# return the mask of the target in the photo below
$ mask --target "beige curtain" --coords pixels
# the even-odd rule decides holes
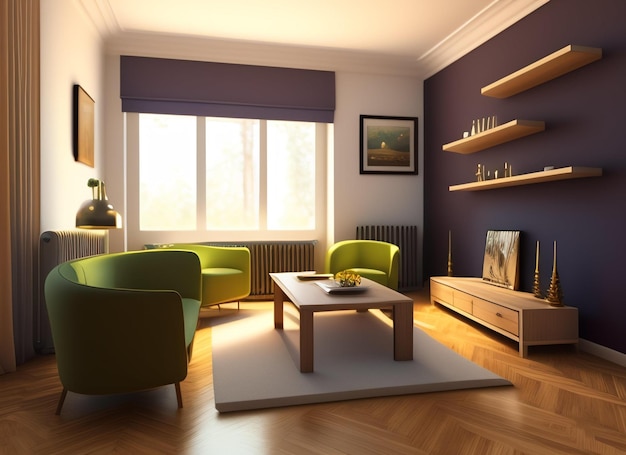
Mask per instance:
[[[40,132],[39,109],[39,17],[40,13],[39,0],[0,0],[0,36],[2,53],[0,64],[0,97],[2,101],[0,116],[0,349],[0,373],[14,371],[16,366],[34,355],[33,340],[33,310],[38,284],[38,242],[40,227]]]
[[[0,49],[2,53],[0,60],[0,98],[2,102],[0,109],[0,225],[0,374],[15,370],[15,359],[13,339],[12,308],[11,277],[10,212],[9,207],[10,203],[9,178],[9,155],[8,120],[9,112],[7,96],[8,92],[8,43],[9,39],[8,22],[8,4],[6,0],[2,0],[0,14]]]

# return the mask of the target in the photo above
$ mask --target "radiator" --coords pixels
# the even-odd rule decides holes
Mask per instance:
[[[420,287],[418,272],[418,231],[417,226],[385,225],[369,225],[356,227],[356,239],[385,241],[397,245],[400,249],[399,289],[403,290],[416,289]]]
[[[107,233],[103,231],[77,230],[65,230],[47,231],[41,234],[39,248],[39,296],[35,313],[35,336],[34,345],[37,352],[42,353],[50,353],[54,352],[47,311],[45,302],[44,287],[46,277],[55,266],[66,261],[107,252]]]
[[[274,284],[268,273],[279,272],[290,272],[315,270],[314,259],[314,249],[317,242],[313,241],[274,241],[252,242],[205,242],[203,244],[219,246],[243,246],[249,248],[251,255],[251,297],[274,295]]]

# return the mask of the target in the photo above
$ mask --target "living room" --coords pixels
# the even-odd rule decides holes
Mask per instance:
[[[333,176],[328,183],[335,196],[329,205],[327,238],[318,239],[318,254],[335,241],[353,237],[356,225],[416,225],[420,236],[418,274],[426,281],[430,275],[446,275],[448,233],[452,236],[454,271],[455,276],[480,276],[485,232],[490,229],[515,229],[522,231],[520,289],[531,291],[537,240],[541,245],[540,268],[541,280],[547,287],[552,267],[552,245],[557,242],[558,269],[567,304],[580,308],[580,335],[588,349],[619,359],[626,351],[619,323],[622,312],[617,285],[626,247],[619,240],[625,221],[623,212],[616,208],[618,194],[624,194],[620,167],[624,137],[619,123],[622,116],[619,52],[621,34],[608,27],[610,6],[595,9],[592,22],[584,5],[574,7],[551,2],[423,82],[417,70],[390,59],[382,70],[373,61],[338,63],[333,54],[326,56],[326,66],[336,66],[336,106],[334,124]],[[275,49],[231,42],[224,47],[160,37],[149,39],[133,33],[104,42],[81,8],[66,2],[56,5],[42,4],[41,103],[42,231],[71,227],[76,209],[86,196],[85,182],[94,175],[106,179],[108,196],[122,215],[125,211],[124,124],[119,95],[119,54],[128,54],[218,61],[228,55],[233,63],[277,65],[282,57],[294,66],[312,56],[292,49],[278,56]],[[359,115],[418,117],[418,175],[359,175]],[[479,95],[481,87],[569,44],[603,47],[603,59],[564,77],[507,100],[497,100]],[[515,174],[540,170],[545,166],[595,166],[603,169],[603,177],[468,193],[448,192],[447,186],[473,181],[477,162],[496,169],[509,160]],[[517,118],[545,121],[547,131],[469,156],[440,151],[442,145],[460,138],[471,126],[472,119],[497,114],[501,123]],[[71,153],[71,86],[79,82],[96,101],[95,169],[73,161]],[[110,251],[128,249],[122,230],[110,232]],[[365,204],[354,203],[354,187]],[[242,60],[255,50],[255,59]],[[370,65],[358,73],[357,65]],[[542,28],[546,20],[552,25],[547,29]],[[52,201],[65,201],[60,207]],[[233,239],[200,239],[196,241]]]
[[[472,51],[427,77],[392,59],[381,59],[375,71],[372,62],[342,62],[331,53],[317,68],[336,71],[336,102],[331,185],[335,195],[329,215],[333,224],[319,248],[354,235],[355,226],[362,224],[397,224],[418,225],[420,234],[420,274],[425,282],[430,275],[446,275],[449,232],[455,276],[480,276],[486,230],[491,229],[521,229],[521,289],[531,291],[537,240],[541,245],[540,272],[544,290],[553,267],[553,242],[557,241],[557,262],[566,304],[579,308],[581,349],[622,365],[626,364],[626,341],[621,327],[624,313],[619,285],[626,247],[621,239],[626,226],[626,215],[620,198],[626,191],[623,118],[626,99],[623,81],[625,66],[623,22],[624,6],[620,0],[604,0],[599,2],[552,0]],[[41,2],[41,231],[72,227],[76,210],[88,193],[85,184],[91,176],[105,179],[109,198],[123,214],[126,200],[124,173],[124,125],[119,106],[119,56],[124,54],[221,61],[227,58],[233,63],[304,66],[313,58],[308,52],[287,48],[276,49],[230,42],[222,47],[183,40],[129,34],[122,40],[104,41],[79,2]],[[359,118],[361,114],[418,117],[418,175],[359,175]],[[494,100],[480,95],[480,88],[571,43],[602,48],[602,60],[507,100]],[[447,187],[475,180],[476,163],[485,164],[490,170],[500,169],[505,161],[511,163],[514,173],[535,172],[547,166],[589,166],[602,168],[602,177],[467,193],[449,191]],[[517,118],[546,121],[546,131],[473,156],[442,152],[442,145],[460,139],[471,127],[472,119],[497,115],[501,123]],[[72,113],[71,90],[74,83],[85,87],[96,102],[96,161],[94,169],[73,161],[71,150]],[[111,251],[126,249],[123,231],[110,232]]]

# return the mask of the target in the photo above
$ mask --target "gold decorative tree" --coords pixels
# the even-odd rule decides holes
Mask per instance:
[[[539,241],[537,241],[536,248],[536,265],[534,273],[533,290],[534,297],[539,298],[543,298],[542,295],[540,287],[539,266]]]
[[[551,306],[563,306],[563,294],[559,278],[557,269],[556,250],[556,241],[554,241],[554,251],[553,268],[550,283],[548,290],[548,294],[546,298]]]

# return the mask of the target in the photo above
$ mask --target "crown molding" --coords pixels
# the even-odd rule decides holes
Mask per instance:
[[[268,43],[155,33],[123,32],[117,21],[108,0],[75,0],[86,13],[104,40],[106,54],[145,56],[275,66],[415,77],[426,79],[465,55],[549,1],[545,0],[495,0],[432,48],[421,56],[381,54],[325,48],[279,45]]]
[[[548,2],[550,0],[494,0],[493,2],[435,46],[417,59],[419,66],[422,70],[421,76],[425,79],[435,74],[481,45]]]
[[[119,32],[121,28],[118,23],[108,0],[74,0],[86,14],[91,21],[97,31],[103,39],[105,39]]]
[[[312,47],[293,46],[247,41],[212,39],[176,35],[136,33],[128,32],[115,35],[106,40],[105,50],[108,54],[119,55],[130,55],[195,60],[212,61],[226,63],[289,67],[295,68],[393,75],[419,77],[419,64],[410,56],[403,56]]]

